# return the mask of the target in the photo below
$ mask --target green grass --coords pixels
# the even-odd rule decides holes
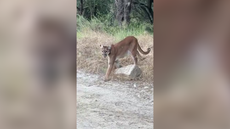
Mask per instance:
[[[153,35],[153,25],[152,25],[148,23],[141,23],[134,19],[131,20],[129,27],[126,27],[122,28],[119,26],[115,26],[115,21],[112,21],[110,16],[99,18],[94,18],[89,21],[81,16],[78,15],[77,18],[77,37],[80,38],[87,36],[85,35],[81,32],[92,31],[106,33],[114,37],[116,41],[118,41],[124,38],[124,37],[132,35],[133,36],[137,36],[145,34],[148,34]]]

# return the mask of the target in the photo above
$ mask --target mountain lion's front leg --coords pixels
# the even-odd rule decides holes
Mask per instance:
[[[104,81],[109,81],[109,79],[110,81],[109,76],[114,66],[114,59],[109,59],[108,62],[108,66],[107,70]]]

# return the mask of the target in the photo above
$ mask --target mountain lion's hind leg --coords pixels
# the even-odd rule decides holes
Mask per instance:
[[[134,65],[137,65],[137,56],[135,51],[132,51],[131,55],[134,62]]]
[[[123,66],[121,65],[120,64],[120,63],[118,59],[115,61],[115,68],[121,68]]]

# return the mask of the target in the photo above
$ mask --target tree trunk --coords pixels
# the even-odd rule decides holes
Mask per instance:
[[[125,25],[129,25],[130,21],[130,17],[131,9],[132,0],[125,0],[124,5],[124,21]]]
[[[115,0],[116,14],[116,19],[121,27],[122,25],[122,24],[124,21],[126,25],[127,23],[127,26],[130,22],[130,18],[131,8],[132,0]]]
[[[84,5],[83,1],[84,0],[80,0],[80,15],[84,14],[83,13],[83,8],[84,6],[83,3]]]
[[[123,18],[123,12],[124,14],[123,10],[124,12],[123,7],[124,0],[115,0],[116,14],[116,19],[118,22],[120,26],[122,26]]]
[[[153,0],[148,0],[147,6],[148,8],[148,10],[151,16],[150,22],[153,23],[153,19],[154,17],[153,18],[153,14],[154,16],[152,7],[153,5]]]
[[[149,7],[147,8],[151,8],[152,6],[153,0],[148,0],[147,6]]]

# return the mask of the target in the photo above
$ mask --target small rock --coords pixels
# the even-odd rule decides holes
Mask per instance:
[[[142,72],[142,70],[136,65],[127,65],[129,66],[125,66],[120,68],[115,69],[115,74],[123,74],[128,76],[132,79],[134,79],[140,76]]]
[[[135,82],[134,87],[136,87],[136,83]]]

